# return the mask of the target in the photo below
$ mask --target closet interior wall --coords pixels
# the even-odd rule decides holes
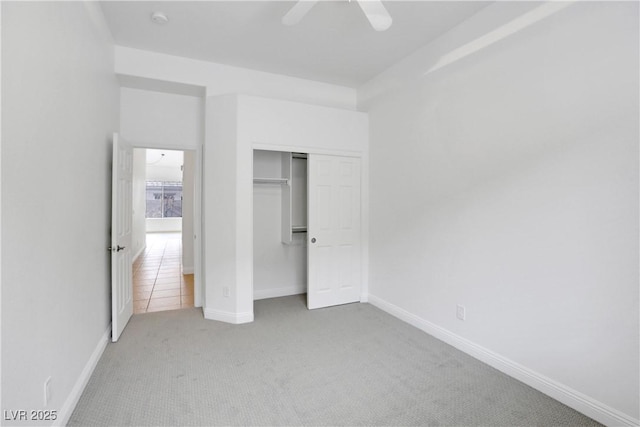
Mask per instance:
[[[254,299],[261,299],[306,293],[307,285],[307,233],[303,231],[306,227],[307,211],[307,159],[291,158],[291,176],[286,176],[288,168],[287,160],[292,154],[274,151],[254,150],[253,159],[254,184],[253,189],[253,240],[254,262],[253,271]],[[292,233],[290,242],[283,237],[289,233],[283,233],[283,216],[288,214],[282,210],[287,208],[287,199],[291,200],[291,226],[297,231]]]

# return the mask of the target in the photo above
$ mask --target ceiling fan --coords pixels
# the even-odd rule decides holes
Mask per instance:
[[[385,31],[392,25],[392,19],[388,12],[380,0],[356,0],[362,10],[373,28],[377,31]],[[282,19],[283,25],[291,26],[299,23],[302,19],[319,0],[298,0],[298,2],[286,13]]]

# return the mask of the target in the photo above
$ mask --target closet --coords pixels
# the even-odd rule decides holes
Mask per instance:
[[[366,297],[365,266],[366,259],[368,124],[368,114],[351,110],[351,100],[338,109],[333,95],[313,99],[315,105],[246,95],[230,94],[207,97],[205,113],[206,133],[203,162],[206,166],[203,202],[206,250],[204,254],[204,318],[244,324],[254,320],[254,299],[307,293],[307,306],[311,308],[359,301]],[[291,226],[283,226],[282,205],[289,198],[287,191],[291,191]],[[291,157],[291,177],[287,176],[286,159],[293,153],[307,153],[307,160]],[[307,202],[295,195],[306,189]],[[306,184],[296,185],[298,175],[307,179]],[[297,170],[303,165],[307,166],[305,173]],[[286,170],[283,175],[283,155]]]
[[[361,174],[359,158],[338,156],[257,150],[253,151],[254,190],[253,207],[254,270],[253,279],[255,299],[307,293],[307,306],[311,309],[359,301],[361,296]]]
[[[253,155],[253,206],[254,276],[254,299],[259,299],[307,293],[307,155],[300,153],[254,150]]]

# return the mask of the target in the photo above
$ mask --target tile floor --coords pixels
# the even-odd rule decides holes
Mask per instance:
[[[194,307],[194,274],[182,274],[182,249],[180,233],[149,233],[146,240],[147,244],[145,250],[133,264],[133,282],[134,314]]]

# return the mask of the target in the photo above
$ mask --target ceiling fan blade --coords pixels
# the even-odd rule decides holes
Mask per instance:
[[[380,0],[358,0],[358,3],[372,26],[377,31],[385,31],[392,25],[392,19],[388,12]]]
[[[284,25],[291,26],[299,23],[309,10],[316,4],[318,0],[300,0],[282,17],[282,22]]]

